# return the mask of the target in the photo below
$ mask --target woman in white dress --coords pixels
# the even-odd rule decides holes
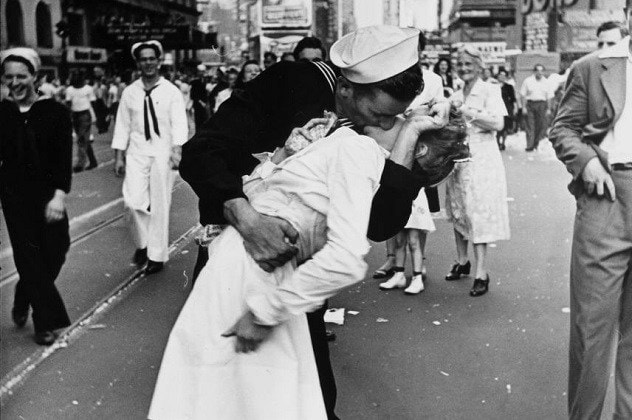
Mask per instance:
[[[470,272],[471,265],[468,259],[468,243],[472,241],[475,255],[475,279],[470,292],[470,296],[480,296],[488,292],[489,284],[489,276],[486,265],[487,244],[500,240],[508,240],[510,236],[508,209],[506,200],[507,192],[505,170],[495,139],[496,131],[502,129],[507,112],[501,94],[500,87],[481,80],[479,76],[483,68],[480,52],[466,47],[458,53],[457,70],[460,77],[465,83],[463,89],[456,92],[451,98],[453,105],[460,106],[467,123],[468,141],[472,156],[471,160],[457,164],[454,173],[448,177],[446,189],[446,211],[454,226],[457,255],[457,260],[446,277],[446,281],[457,280]]]
[[[423,282],[426,270],[423,253],[428,232],[434,232],[435,226],[429,208],[426,194],[423,188],[422,188],[413,203],[410,217],[403,231],[399,232],[394,238],[395,244],[394,266],[392,268],[394,274],[391,278],[379,285],[380,289],[387,290],[406,287],[404,293],[409,294],[417,294],[423,291],[425,287]],[[407,246],[410,251],[412,263],[412,278],[410,284],[406,288],[407,281],[404,272],[406,260]]]
[[[308,329],[304,313],[317,307],[341,289],[363,279],[367,268],[364,258],[370,246],[366,237],[372,198],[377,188],[388,151],[393,145],[392,137],[378,141],[342,126],[325,138],[313,143],[276,165],[261,164],[246,181],[244,189],[256,211],[288,220],[299,233],[297,258],[271,273],[263,271],[244,249],[243,240],[233,227],[226,228],[209,246],[209,261],[202,271],[171,333],[154,393],[149,419],[211,418],[216,419],[324,419],[326,415]],[[458,141],[436,151],[420,142],[416,154],[421,173],[426,168],[428,178],[446,175],[453,165],[452,159],[468,153],[465,145]],[[244,313],[252,314],[262,325],[276,325],[262,343],[235,340],[224,336]],[[429,125],[422,120],[409,119],[398,140],[410,143]]]

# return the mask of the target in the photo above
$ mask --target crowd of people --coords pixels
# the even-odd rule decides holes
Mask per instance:
[[[575,177],[570,189],[579,197],[571,271],[571,365],[569,379],[569,413],[572,418],[594,418],[601,412],[615,327],[619,332],[617,359],[617,416],[632,417],[632,376],[629,368],[632,346],[630,257],[632,149],[629,140],[632,94],[625,80],[632,80],[630,37],[614,41],[613,45],[574,64],[555,104],[562,79],[546,80],[542,64],[516,89],[510,73],[502,68],[495,73],[485,65],[480,50],[461,47],[454,60],[440,59],[432,71],[421,63],[426,38],[417,29],[375,25],[346,34],[331,47],[329,58],[318,38],[303,38],[291,55],[264,54],[263,67],[255,59],[211,74],[203,64],[190,73],[161,74],[162,44],[152,40],[134,44],[129,51],[137,63],[137,76],[124,82],[118,77],[87,78],[75,73],[66,85],[37,76],[42,63],[34,49],[15,48],[2,52],[2,78],[7,91],[0,105],[0,122],[8,134],[0,144],[0,195],[19,275],[12,314],[15,325],[24,328],[31,308],[37,344],[51,345],[57,337],[56,331],[71,324],[55,283],[70,243],[65,201],[73,174],[98,166],[91,146],[92,124],[102,134],[113,124],[114,173],[124,178],[122,192],[135,245],[133,260],[148,275],[161,271],[168,259],[168,226],[175,169],[198,195],[201,231],[193,288],[168,339],[148,418],[335,418],[336,389],[323,317],[328,299],[366,276],[369,241],[387,241],[387,261],[374,274],[383,290],[402,288],[411,296],[423,292],[427,270],[424,256],[428,234],[436,229],[431,214],[440,208],[436,186],[445,180],[445,211],[455,233],[456,257],[444,280],[455,281],[473,273],[470,297],[481,297],[489,291],[488,244],[510,238],[505,171],[501,153],[520,113],[526,115],[527,151],[534,151],[543,137],[549,135],[558,155]],[[412,255],[413,275],[410,281],[404,276],[407,247]],[[607,104],[607,120],[592,104]],[[77,145],[77,157],[73,163],[73,136]],[[614,224],[600,223],[605,214]],[[467,256],[472,243],[473,265]],[[625,14],[630,22],[630,0]]]

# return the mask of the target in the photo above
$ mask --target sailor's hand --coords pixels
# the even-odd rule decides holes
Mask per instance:
[[[296,255],[298,250],[295,244],[298,238],[298,233],[286,220],[258,213],[245,199],[241,198],[227,201],[224,206],[226,219],[238,230],[244,241],[244,245],[246,250],[263,270],[270,272],[283,265]]]

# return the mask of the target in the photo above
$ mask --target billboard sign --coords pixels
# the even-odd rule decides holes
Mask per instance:
[[[463,46],[467,46],[476,49],[481,53],[483,61],[485,65],[500,64],[505,62],[505,52],[507,44],[506,42],[464,42],[454,44],[454,47],[457,49]]]
[[[261,0],[262,7],[261,12],[261,28],[280,28],[284,27],[291,28],[307,28],[311,26],[312,22],[312,0]]]
[[[66,48],[67,60],[68,63],[77,64],[98,64],[107,63],[108,56],[107,55],[107,50],[102,48],[97,48],[74,46],[69,46]]]
[[[149,40],[156,40],[162,43],[165,48],[182,48],[191,43],[191,25],[154,25],[126,24],[124,25],[111,25],[104,28],[105,33],[105,37],[110,45],[129,46],[136,42],[141,42]]]

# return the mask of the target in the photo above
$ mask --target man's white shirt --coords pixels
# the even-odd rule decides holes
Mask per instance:
[[[552,97],[551,92],[550,83],[544,76],[539,80],[536,79],[535,75],[531,75],[525,79],[521,87],[520,94],[525,101],[544,101],[548,100]]]
[[[170,156],[172,146],[182,146],[188,139],[188,132],[187,119],[184,101],[180,90],[170,82],[161,77],[156,86],[151,92],[151,96],[158,124],[160,135],[155,132],[153,123],[150,115],[148,115],[151,140],[147,140],[145,134],[144,104],[146,95],[144,85],[141,79],[135,81],[123,91],[118,110],[112,145],[112,149],[125,150],[129,153],[150,156]]]
[[[630,37],[628,36],[615,45],[599,54],[599,58],[627,58],[626,63],[626,76],[623,85],[625,88],[625,98],[624,107],[620,116],[606,136],[599,146],[608,153],[608,159],[610,164],[619,163],[632,163],[632,89],[630,85],[632,82],[632,54],[629,48],[630,42]]]
[[[96,97],[92,87],[88,85],[84,85],[84,86],[80,88],[76,88],[72,86],[68,87],[66,91],[65,100],[71,103],[70,107],[72,112],[78,112],[89,111],[91,108],[91,102],[96,101]]]

